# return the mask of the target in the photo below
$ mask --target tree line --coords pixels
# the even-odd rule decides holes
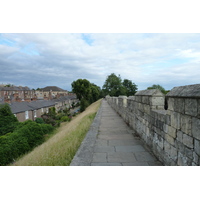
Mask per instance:
[[[85,110],[90,104],[96,101],[101,98],[105,97],[106,95],[115,96],[123,95],[126,96],[134,96],[138,89],[138,86],[132,81],[128,79],[124,79],[123,81],[120,75],[117,76],[117,75],[113,73],[108,76],[107,77],[102,88],[102,89],[98,86],[92,83],[91,83],[86,79],[79,79],[77,80],[72,82],[72,93],[76,93],[77,97],[80,101],[80,110],[81,112]],[[150,87],[146,88],[149,89],[158,89],[164,94],[165,94],[170,91],[166,91],[162,86],[158,84],[155,84]]]

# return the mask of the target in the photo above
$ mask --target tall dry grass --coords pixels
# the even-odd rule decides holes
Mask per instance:
[[[57,133],[44,143],[36,148],[31,152],[21,158],[11,165],[18,166],[66,166],[70,165],[71,161],[73,158],[81,143],[89,129],[90,126],[101,103],[101,100],[100,100],[90,105],[83,113],[82,113],[77,116],[70,122],[62,124],[60,128],[58,129]]]

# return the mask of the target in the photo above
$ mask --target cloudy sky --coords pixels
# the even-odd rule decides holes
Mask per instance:
[[[102,34],[94,33],[76,33],[72,34],[68,33],[54,34],[48,33],[36,34],[24,33],[20,34],[10,33],[8,34],[4,33],[0,35],[0,82],[26,86],[33,88],[49,86],[58,86],[64,89],[71,90],[71,83],[79,78],[86,79],[95,84],[102,87],[108,75],[112,73],[120,74],[122,79],[127,79],[131,80],[138,85],[139,90],[145,89],[153,84],[160,84],[166,89],[171,89],[176,86],[200,83],[200,34],[184,34],[182,33],[168,34],[160,33],[161,34],[147,33],[142,34],[136,33],[124,33],[120,34],[116,33],[100,33]]]

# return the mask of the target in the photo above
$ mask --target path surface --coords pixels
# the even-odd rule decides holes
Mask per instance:
[[[77,154],[71,164],[72,166],[79,165],[102,166],[158,166],[162,165],[153,155],[152,153],[144,144],[138,137],[134,137],[133,130],[128,127],[121,117],[115,112],[105,100],[102,100],[102,104],[98,116],[99,123],[95,125],[97,130],[95,138],[94,136],[92,141],[87,142],[87,136],[82,146]],[[94,135],[90,130],[89,135]],[[95,130],[95,128],[92,129]],[[87,162],[84,161],[87,160]]]

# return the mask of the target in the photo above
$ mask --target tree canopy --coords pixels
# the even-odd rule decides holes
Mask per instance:
[[[77,80],[72,82],[72,92],[74,92],[77,96],[77,97],[81,102],[81,111],[84,111],[87,106],[92,103],[96,101],[100,98],[101,90],[101,88],[94,84],[89,82],[87,79],[79,79]]]
[[[117,77],[113,72],[112,74],[108,76],[103,86],[103,91],[105,95],[116,96],[123,95],[130,96],[135,94],[137,90],[137,85],[134,84],[131,80],[125,79],[124,79],[122,83],[122,80],[119,74]]]
[[[8,104],[3,104],[1,105],[0,106],[0,136],[13,131],[17,125],[18,124],[18,120],[17,119],[14,115],[15,114],[12,114],[10,107]]]
[[[164,89],[165,88],[158,84],[153,84],[152,86],[147,88],[148,89],[158,89],[164,94],[166,94],[170,91],[167,91]]]

